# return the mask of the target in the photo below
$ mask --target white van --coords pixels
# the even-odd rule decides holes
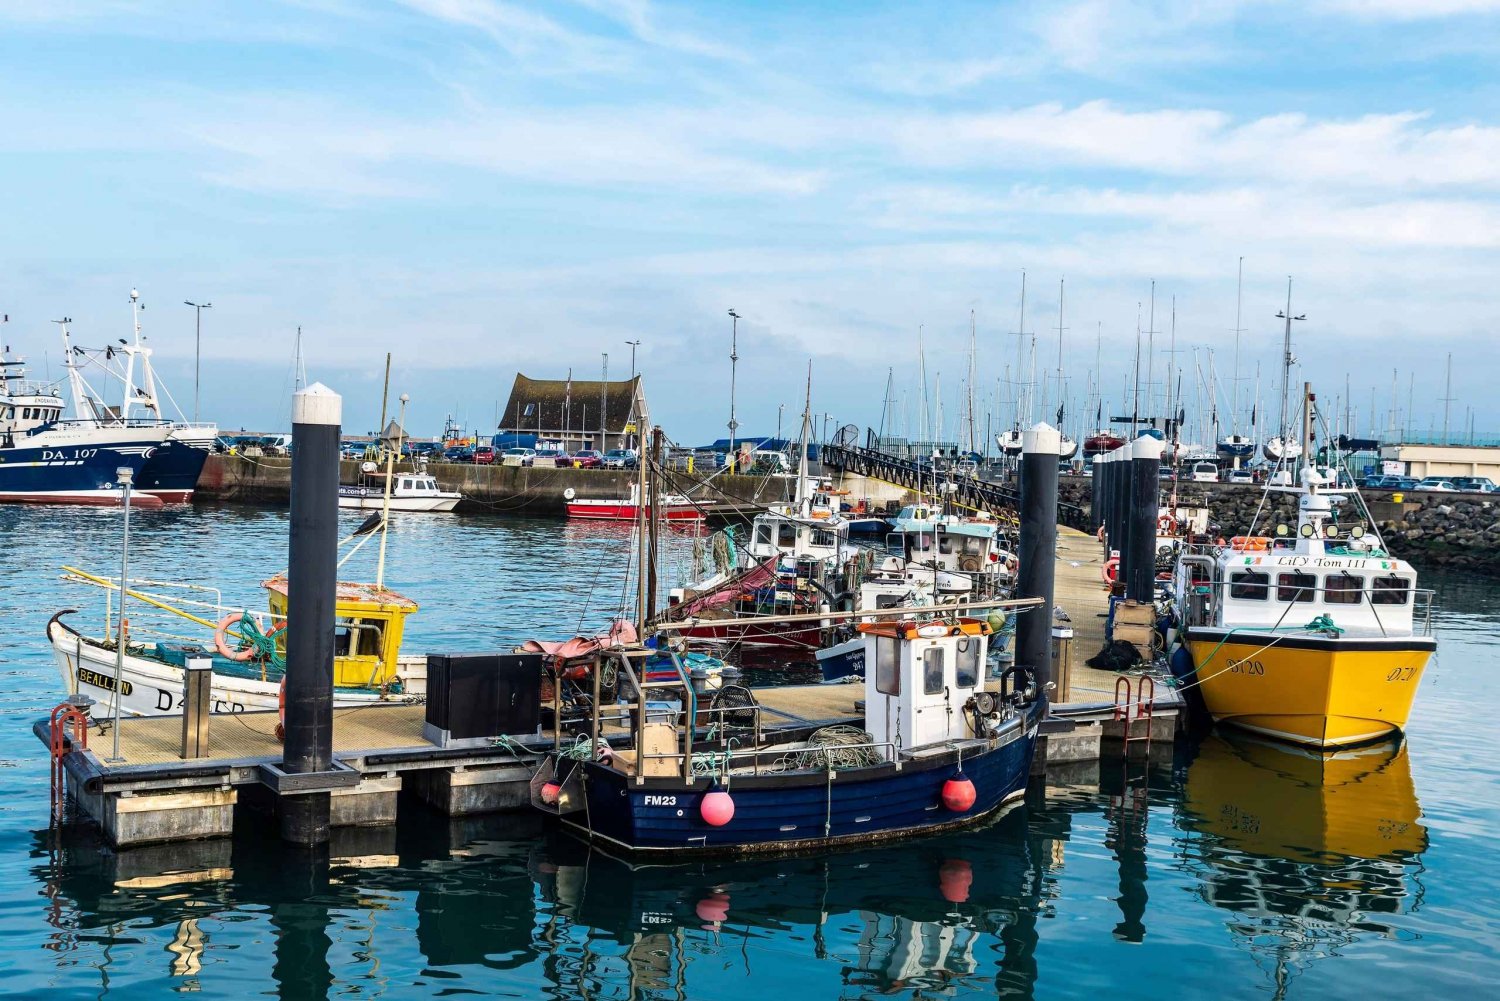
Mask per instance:
[[[1201,462],[1193,464],[1191,475],[1192,482],[1219,482],[1219,469],[1216,464],[1209,462]]]

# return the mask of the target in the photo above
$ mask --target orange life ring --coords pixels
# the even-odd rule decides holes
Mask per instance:
[[[286,681],[284,675],[279,686],[278,699],[278,707],[279,721],[275,729],[275,734],[278,740],[284,740],[285,734]]]
[[[1105,539],[1105,526],[1101,524],[1096,534],[1097,540],[1101,543],[1103,543]]]
[[[1174,518],[1168,514],[1164,514],[1159,516],[1157,524],[1158,534],[1169,534],[1175,530],[1176,522]]]
[[[1271,540],[1266,537],[1253,537],[1239,536],[1231,538],[1230,547],[1237,551],[1264,551],[1268,549]]]
[[[1120,557],[1113,557],[1105,562],[1101,570],[1101,577],[1106,584],[1113,584],[1117,580],[1120,561]]]
[[[255,655],[255,648],[235,649],[228,644],[228,630],[241,621],[244,613],[228,613],[217,623],[214,639],[215,649],[220,655],[237,662],[247,662]],[[265,635],[269,638],[286,628],[286,619],[273,624]]]

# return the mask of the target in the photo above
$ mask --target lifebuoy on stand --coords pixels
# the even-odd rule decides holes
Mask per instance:
[[[1104,582],[1108,585],[1113,585],[1118,578],[1120,559],[1118,556],[1113,556],[1105,562],[1101,570],[1101,576]]]

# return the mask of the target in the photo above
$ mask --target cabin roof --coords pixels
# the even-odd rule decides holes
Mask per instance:
[[[357,603],[393,607],[409,612],[418,610],[417,603],[388,588],[378,587],[372,583],[339,581],[336,585],[336,601],[340,603]],[[262,586],[268,590],[283,596],[288,596],[289,584],[287,576],[279,575],[263,582]]]

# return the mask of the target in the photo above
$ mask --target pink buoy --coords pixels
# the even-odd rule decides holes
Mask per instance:
[[[703,797],[700,806],[700,815],[705,822],[714,827],[721,827],[727,824],[732,820],[735,810],[734,802],[729,793],[715,787]]]
[[[939,870],[939,890],[944,899],[951,903],[960,903],[968,900],[973,878],[971,864],[964,860],[948,859],[943,862]]]
[[[540,794],[542,802],[547,805],[556,805],[559,801],[560,797],[561,787],[557,782],[549,781],[541,787]]]
[[[977,798],[977,793],[974,785],[970,779],[960,771],[944,783],[941,790],[941,799],[944,806],[949,810],[956,813],[966,812],[973,807]]]
[[[715,892],[696,903],[695,912],[700,921],[715,924],[720,924],[728,920],[729,904],[730,900],[728,895],[722,892]]]

